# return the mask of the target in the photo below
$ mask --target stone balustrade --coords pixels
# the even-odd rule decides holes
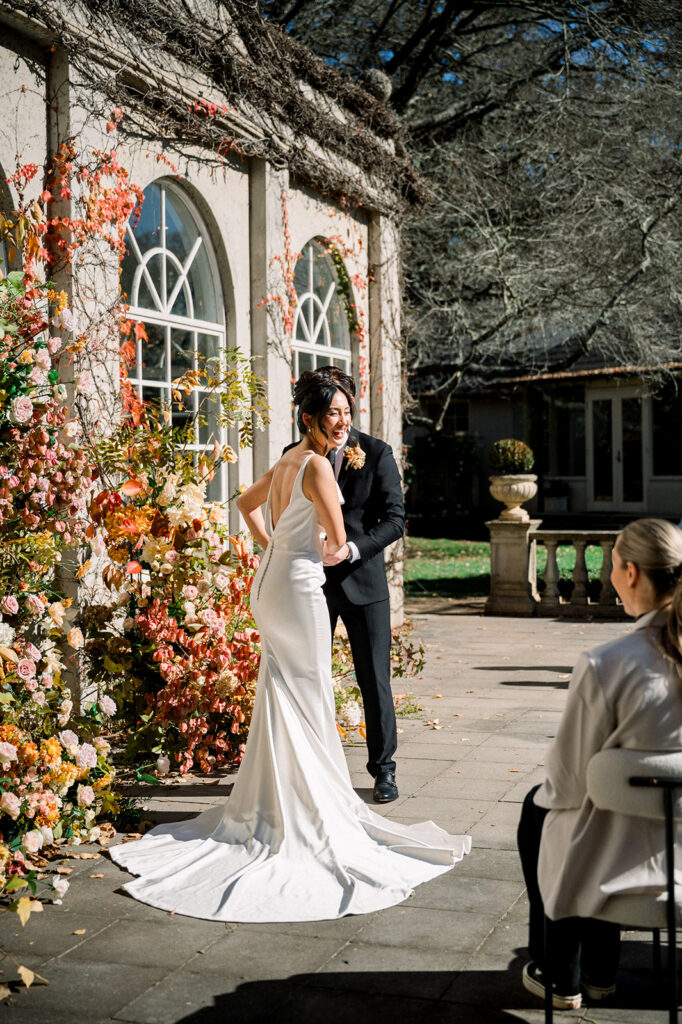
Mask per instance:
[[[547,561],[543,576],[544,588],[540,595],[536,585],[535,592],[537,602],[536,613],[543,616],[563,616],[575,618],[597,616],[601,618],[625,618],[625,613],[610,582],[613,547],[620,531],[616,530],[585,531],[581,530],[544,530],[538,529],[530,532],[529,539],[531,545],[543,544],[547,553]],[[575,549],[576,557],[572,577],[573,586],[569,597],[561,597],[559,587],[560,575],[557,560],[557,549],[564,545],[570,545]],[[603,554],[598,593],[591,598],[588,593],[588,574],[585,555],[588,545],[600,546]]]
[[[541,520],[513,523],[495,520],[487,523],[491,539],[491,587],[485,610],[487,614],[525,616],[534,615],[573,618],[625,618],[625,613],[610,582],[613,548],[620,530],[541,530]],[[557,562],[557,549],[565,545],[573,546],[576,554],[570,593],[562,595],[560,591],[560,574]],[[589,586],[585,552],[590,544],[601,547],[603,557],[598,588]],[[536,565],[537,544],[545,545],[547,557],[542,589],[538,588]]]

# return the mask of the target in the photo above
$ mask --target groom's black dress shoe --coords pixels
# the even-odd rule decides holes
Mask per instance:
[[[390,802],[398,798],[399,794],[395,779],[395,773],[390,770],[382,772],[376,777],[373,792],[373,796],[374,802],[381,803],[385,803]]]

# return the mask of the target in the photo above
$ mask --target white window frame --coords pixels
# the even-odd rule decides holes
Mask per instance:
[[[172,330],[191,332],[193,341],[193,368],[198,369],[198,334],[216,338],[216,348],[222,360],[226,349],[226,334],[223,291],[214,250],[204,224],[191,201],[184,191],[165,179],[152,182],[160,190],[160,236],[163,242],[166,237],[166,197],[169,192],[189,213],[198,233],[184,264],[163,243],[142,253],[138,244],[131,223],[127,225],[126,240],[137,261],[129,302],[128,314],[131,319],[165,329],[166,380],[147,377],[142,374],[144,341],[138,339],[136,346],[136,363],[134,372],[130,373],[129,380],[142,401],[143,389],[153,389],[172,411],[171,378],[172,356]],[[222,314],[222,322],[205,321],[194,316],[194,303],[188,277],[192,264],[202,245],[207,255],[216,299],[216,308],[218,315]],[[164,302],[158,293],[148,269],[149,260],[161,256],[161,276],[162,292],[166,295],[167,261],[171,262],[178,271],[178,278],[173,289]],[[220,501],[226,501],[229,495],[227,464],[218,467]],[[157,308],[153,310],[136,304],[143,278]],[[182,316],[170,312],[182,287],[190,316]],[[199,443],[195,433],[195,441],[186,445],[187,450],[199,453],[212,450],[213,442]],[[217,440],[223,446],[228,443],[226,427],[219,426]],[[194,388],[186,400],[191,400],[194,409],[194,394],[205,394],[201,388]]]

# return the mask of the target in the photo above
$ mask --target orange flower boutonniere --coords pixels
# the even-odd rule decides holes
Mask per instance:
[[[345,448],[344,455],[348,462],[348,467],[351,469],[360,469],[364,466],[366,458],[366,453],[361,449],[359,444],[354,446],[348,446]]]

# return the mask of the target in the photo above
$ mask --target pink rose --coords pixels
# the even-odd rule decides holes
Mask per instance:
[[[75,378],[75,389],[79,394],[87,396],[91,395],[94,389],[94,384],[91,373],[87,370],[82,372]]]
[[[33,405],[30,399],[26,396],[18,396],[11,402],[9,418],[12,423],[19,425],[27,423],[32,419],[33,413]]]
[[[15,794],[5,791],[0,798],[0,809],[14,819],[18,817],[20,812],[21,802]]]
[[[47,376],[46,371],[38,366],[34,366],[29,374],[29,379],[35,386],[41,386],[47,383]]]
[[[76,332],[76,320],[73,313],[69,308],[66,308],[54,318],[54,324],[58,327],[70,333]]]
[[[71,753],[70,748],[74,748],[78,746],[78,736],[71,730],[64,730],[58,734],[58,738],[65,748]]]
[[[77,800],[79,807],[87,807],[95,800],[95,794],[93,788],[88,785],[79,785],[77,789]]]
[[[87,743],[83,743],[76,753],[76,762],[79,767],[84,768],[91,768],[96,766],[97,762],[97,752],[94,746]]]
[[[53,336],[48,339],[47,344],[47,348],[50,355],[55,355],[60,349],[62,345],[62,341],[60,337]]]
[[[44,706],[46,702],[46,696],[43,690],[38,690],[34,692],[32,698],[36,705],[40,707]]]
[[[38,684],[35,678],[30,679],[26,680],[24,688],[29,692],[37,691],[38,687]]]
[[[28,658],[23,658],[18,662],[16,670],[21,679],[26,680],[36,677],[36,665],[34,661]]]
[[[198,591],[196,586],[189,584],[184,586],[183,590],[183,594],[185,598],[189,601],[194,601],[198,595]]]
[[[165,557],[165,561],[171,565],[175,565],[179,560],[180,556],[178,552],[172,549],[166,553]]]
[[[30,612],[35,615],[41,615],[44,611],[44,606],[42,601],[37,595],[29,594],[25,599],[25,604]]]
[[[50,370],[52,361],[51,360],[49,351],[45,348],[36,351],[35,356],[35,365],[43,370]]]
[[[25,834],[22,839],[22,844],[26,852],[30,854],[37,853],[42,846],[44,841],[42,833],[36,828]]]
[[[25,652],[27,656],[37,662],[41,659],[41,653],[37,647],[29,641],[25,648]]]
[[[7,595],[2,601],[0,607],[5,614],[14,615],[19,611],[19,604],[16,598],[12,595]]]
[[[115,701],[110,697],[105,695],[100,698],[98,703],[101,710],[106,716],[110,717],[114,715],[117,709]]]

